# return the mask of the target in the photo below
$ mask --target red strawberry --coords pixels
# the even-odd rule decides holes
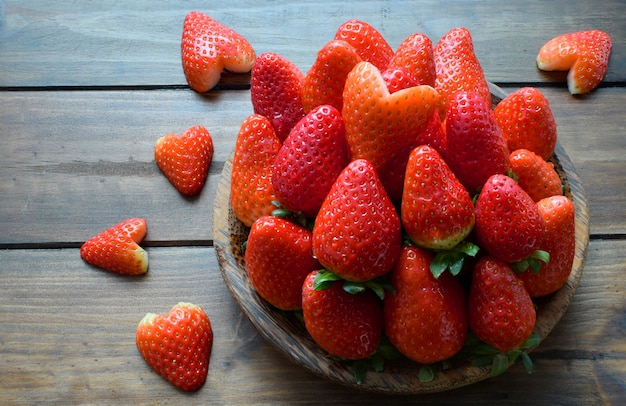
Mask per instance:
[[[567,280],[571,271],[574,259],[576,246],[575,227],[575,208],[571,200],[565,196],[553,196],[540,200],[537,204],[545,225],[545,237],[540,248],[550,254],[550,261],[540,269],[537,274],[528,270],[522,273],[520,277],[531,297],[543,296],[557,291]]]
[[[259,55],[252,68],[251,79],[251,97],[254,113],[267,117],[271,122],[275,132],[281,142],[287,137],[291,129],[305,114],[302,99],[302,89],[304,76],[297,66],[283,56],[270,52]]]
[[[272,182],[275,193],[282,205],[294,212],[302,212],[306,217],[311,218],[315,217],[322,203],[338,175],[350,161],[350,157],[347,142],[345,136],[345,127],[340,112],[330,105],[321,105],[309,112],[292,130],[279,151],[275,161],[272,176]]]
[[[284,219],[272,216],[263,216],[254,222],[250,231],[246,245],[245,256],[245,263],[249,279],[258,294],[274,306],[282,310],[297,310],[302,308],[302,286],[307,275],[311,272],[320,268],[318,261],[313,257],[312,246],[312,234],[310,230]]]
[[[402,68],[396,67],[394,68],[389,68],[381,73],[383,79],[388,89],[389,93],[394,93],[400,90],[420,85],[417,80],[413,75],[407,68]]]
[[[198,92],[205,92],[211,89],[219,82],[221,74],[224,69],[235,72],[250,72],[256,57],[255,51],[247,40],[241,35],[230,28],[218,22],[212,18],[198,11],[189,12],[184,20],[181,47],[182,66],[187,81],[191,88]]]
[[[517,178],[517,182],[522,189],[536,202],[544,198],[562,194],[562,185],[559,175],[556,171],[552,162],[544,161],[542,157],[526,149],[519,149],[512,152],[510,156],[510,163],[511,169]]]
[[[509,152],[506,141],[496,123],[491,105],[485,102],[479,94],[471,92],[457,92],[450,100],[446,118],[446,160],[460,181],[472,195],[477,192],[491,175],[508,173],[509,168]]]
[[[272,168],[281,145],[269,120],[265,117],[257,114],[253,114],[246,118],[242,124],[236,141],[233,159],[231,178],[230,203],[236,217],[249,228],[255,220],[264,215],[269,215],[276,207],[272,202],[277,200],[272,184]]]
[[[197,391],[204,385],[208,371],[210,357],[213,341],[213,334],[210,320],[202,308],[191,303],[180,302],[176,305],[165,315],[147,313],[138,325],[136,333],[136,345],[141,355],[154,371],[181,390],[186,391]]]
[[[436,72],[435,88],[439,91],[441,97],[440,114],[444,117],[449,102],[458,91],[475,92],[487,105],[491,106],[491,94],[480,63],[474,52],[473,40],[469,31],[465,27],[453,28],[439,40],[433,50]]]
[[[372,26],[365,22],[354,19],[352,19],[343,23],[338,29],[333,39],[345,41],[352,45],[363,61],[370,62],[382,72],[386,69],[394,53],[392,48],[381,34]]]
[[[536,203],[530,197],[514,180],[505,175],[492,175],[485,184],[475,204],[476,215],[475,232],[479,245],[495,258],[507,262],[515,262],[526,258],[539,248],[542,243],[544,235],[544,224]]]
[[[426,123],[435,109],[438,101],[438,95],[435,89],[426,85],[413,87],[390,94],[379,70],[372,63],[360,62],[347,77],[343,96],[344,102],[342,113],[346,127],[346,135],[353,159],[368,159],[378,170],[393,159],[394,154],[403,153],[412,145],[418,132]]]
[[[213,141],[207,129],[201,126],[194,126],[185,131],[182,136],[170,134],[160,138],[155,145],[155,160],[160,169],[180,193],[187,195],[196,195],[202,190],[208,174],[214,151]]]
[[[536,314],[534,305],[522,282],[508,264],[488,256],[479,259],[474,268],[468,301],[469,323],[472,330],[478,338],[502,352],[507,352],[516,348],[529,338],[533,331],[536,319]]]
[[[451,249],[468,236],[472,230],[475,222],[474,207],[470,195],[459,181],[438,152],[429,146],[420,146],[413,150],[409,158],[407,167],[401,206],[401,220],[405,230],[413,242],[418,246],[431,249]]]
[[[445,158],[447,146],[446,131],[445,125],[443,124],[437,110],[431,116],[425,127],[418,133],[417,142],[418,145],[428,145],[435,149]]]
[[[445,273],[436,279],[429,269],[433,256],[427,251],[418,247],[404,246],[398,262],[390,275],[390,282],[395,290],[395,294],[386,294],[384,300],[384,310],[385,332],[391,342],[402,354],[419,363],[428,364],[447,359],[458,353],[462,347],[468,332],[468,320],[465,293],[459,281],[449,273]]]
[[[320,105],[326,104],[331,105],[341,112],[343,105],[343,91],[345,84],[346,77],[356,64],[362,61],[361,57],[357,53],[355,49],[348,43],[342,40],[333,40],[329,42],[318,52],[317,57],[312,66],[305,76],[302,88],[302,101],[304,109],[307,112]]]
[[[419,33],[414,33],[405,39],[396,50],[390,61],[387,69],[400,68],[408,69],[411,74],[416,80],[417,84],[435,86],[436,71],[434,57],[432,41],[426,35]]]
[[[366,281],[388,273],[393,268],[401,249],[400,219],[392,203],[389,199],[375,169],[368,161],[360,159],[351,162],[337,178],[326,198],[316,218],[313,230],[313,246],[314,254],[323,266],[347,280],[356,281]]]
[[[574,32],[560,35],[552,39],[542,46],[537,56],[537,65],[539,69],[548,71],[559,70],[569,70],[568,77],[568,89],[571,94],[585,94],[596,88],[606,75],[612,44],[611,37],[605,32],[598,30],[587,30],[589,31]]]
[[[116,273],[132,275],[138,275],[146,273],[148,269],[148,257],[146,251],[137,244],[146,236],[147,228],[147,224],[145,219],[141,218],[130,218],[105,230],[86,241],[81,247],[80,252],[81,258],[86,262],[94,266]]]
[[[496,106],[494,110],[495,119],[504,136],[511,151],[518,149],[527,149],[541,156],[544,160],[548,160],[553,154],[557,139],[557,125],[548,101],[538,88],[526,87],[511,93]]]
[[[353,360],[367,358],[375,352],[382,338],[383,328],[383,312],[380,300],[372,290],[368,289],[356,294],[349,293],[343,289],[342,281],[336,281],[329,287],[318,291],[314,287],[314,282],[318,272],[314,271],[306,278],[302,288],[302,308],[305,327],[315,342],[332,356]]]

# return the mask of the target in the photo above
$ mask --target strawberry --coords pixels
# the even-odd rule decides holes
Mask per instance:
[[[338,29],[335,34],[334,39],[348,42],[356,51],[363,61],[369,62],[375,66],[382,72],[386,69],[394,53],[394,51],[382,35],[371,25],[363,21],[352,19],[343,23]]]
[[[502,352],[507,352],[516,348],[526,341],[532,333],[535,325],[536,313],[534,305],[522,282],[508,264],[491,257],[487,256],[479,259],[474,268],[469,294],[468,304],[469,322],[470,328],[478,338]]]
[[[557,125],[548,101],[539,89],[531,87],[525,87],[512,92],[496,106],[494,110],[495,119],[505,138],[510,151],[523,148],[531,151],[541,156],[544,160],[548,160],[553,154],[557,139]]]
[[[446,128],[437,111],[434,111],[426,125],[418,134],[417,141],[417,145],[427,145],[435,149],[445,158],[446,156],[447,143],[446,132]]]
[[[490,255],[504,262],[517,262],[529,256],[537,250],[542,243],[544,235],[544,224],[536,203],[530,197],[513,179],[505,175],[492,175],[485,184],[475,203],[476,218],[475,227],[475,233],[479,246],[486,250]]]
[[[398,91],[404,89],[412,87],[419,85],[418,81],[410,71],[409,69],[405,68],[396,67],[394,68],[389,68],[382,72],[381,74],[390,94]]]
[[[273,202],[276,198],[272,184],[272,168],[277,155],[281,147],[281,143],[278,139],[269,120],[265,117],[257,114],[252,114],[245,119],[242,124],[236,140],[234,152],[231,177],[230,203],[236,217],[249,228],[255,220],[264,215],[269,215],[276,208]]]
[[[604,78],[606,74],[612,46],[612,39],[606,32],[599,30],[590,30],[563,34],[552,39],[541,47],[537,56],[537,65],[539,69],[547,71],[569,71],[567,79],[568,89],[571,94],[583,94],[588,93],[597,87]]]
[[[160,169],[180,193],[191,196],[200,193],[207,178],[214,151],[213,141],[207,129],[201,126],[194,126],[185,131],[181,137],[175,134],[169,134],[157,140],[155,147],[155,160]]]
[[[318,261],[313,257],[312,246],[312,232],[308,229],[282,218],[271,216],[262,216],[254,222],[249,233],[245,251],[245,262],[248,276],[254,288],[260,296],[274,306],[282,310],[297,310],[302,308],[302,286],[307,275],[311,272],[320,268]]]
[[[517,179],[518,184],[524,189],[532,199],[536,202],[546,197],[557,195],[561,195],[563,191],[560,176],[556,171],[552,162],[544,161],[542,157],[526,149],[519,149],[512,152],[510,156],[510,166]]]
[[[204,385],[208,371],[210,357],[213,341],[213,334],[210,320],[202,308],[191,303],[179,302],[165,315],[147,313],[138,325],[136,332],[136,345],[143,358],[154,371],[181,390],[186,391],[197,391]]]
[[[375,352],[382,338],[383,328],[383,314],[382,305],[378,297],[372,290],[367,289],[359,293],[349,293],[343,289],[341,280],[336,281],[328,288],[316,290],[314,284],[318,271],[314,271],[306,277],[302,290],[302,312],[306,329],[317,344],[331,355],[339,358],[356,360],[367,358]]]
[[[326,104],[331,105],[341,112],[343,105],[343,91],[345,84],[346,77],[356,64],[362,61],[355,49],[348,43],[342,40],[330,40],[323,48],[318,51],[316,59],[310,69],[305,76],[302,87],[302,101],[304,109],[307,112],[320,105]]]
[[[351,162],[337,178],[326,198],[315,220],[313,231],[313,253],[324,267],[347,280],[356,281],[366,281],[388,273],[393,268],[401,249],[401,228],[400,219],[381,182],[373,165],[366,160],[360,159]]]
[[[449,102],[458,91],[474,92],[489,106],[491,106],[491,94],[480,63],[474,51],[473,39],[469,31],[463,27],[459,27],[450,30],[437,42],[433,49],[436,72],[435,88],[439,91],[441,97],[440,114],[444,117]]]
[[[92,265],[115,273],[133,275],[145,274],[148,269],[148,256],[145,250],[138,245],[146,235],[147,229],[147,223],[145,219],[141,218],[130,218],[105,230],[89,239],[81,246],[80,251],[81,258],[86,262]]]
[[[414,33],[407,37],[399,46],[396,50],[389,63],[387,69],[392,69],[397,68],[408,69],[411,74],[416,80],[417,84],[435,86],[436,71],[432,41],[426,35],[419,33]]]
[[[553,196],[540,200],[537,204],[545,225],[545,237],[540,248],[550,254],[550,260],[548,264],[543,266],[537,273],[529,271],[523,272],[520,277],[531,297],[543,296],[557,291],[567,280],[571,271],[574,259],[576,246],[575,225],[575,208],[573,203],[567,196]]]
[[[205,92],[211,89],[219,82],[221,74],[224,69],[234,72],[249,72],[256,58],[256,54],[250,43],[240,34],[203,13],[197,11],[193,11],[188,13],[184,19],[181,46],[182,67],[187,81],[190,87],[197,92]]]
[[[372,63],[360,62],[347,76],[343,97],[344,103],[342,113],[346,127],[346,135],[353,159],[367,159],[379,170],[398,153],[402,153],[413,144],[418,132],[425,124],[436,107],[438,99],[438,95],[434,88],[424,85],[409,88],[390,94],[379,70]]]
[[[416,148],[411,153],[408,162],[401,205],[401,220],[405,230],[413,242],[418,246],[431,249],[451,249],[468,236],[473,228],[475,220],[474,208],[471,197],[441,156],[435,149],[425,145]]]
[[[404,246],[398,262],[388,278],[396,294],[386,294],[384,300],[384,312],[385,332],[391,342],[403,355],[416,362],[428,364],[447,359],[458,353],[461,349],[468,333],[468,320],[465,293],[459,281],[451,274],[445,273],[436,279],[430,271],[430,264],[433,259],[433,254],[421,248],[412,246]]]
[[[251,97],[254,113],[262,115],[269,119],[281,143],[287,137],[291,129],[305,114],[302,99],[302,89],[304,76],[297,66],[281,55],[271,52],[267,52],[258,56],[252,68],[251,79]]]
[[[309,112],[292,130],[279,151],[274,164],[272,175],[272,183],[276,196],[282,205],[295,212],[302,212],[306,217],[311,218],[315,217],[324,199],[338,175],[350,161],[350,157],[346,139],[344,122],[339,111],[330,105],[321,105]]]
[[[510,168],[509,159],[510,153],[505,139],[495,121],[494,114],[491,106],[477,93],[459,91],[450,99],[446,117],[446,160],[460,181],[472,195],[478,191],[492,174],[506,174]]]

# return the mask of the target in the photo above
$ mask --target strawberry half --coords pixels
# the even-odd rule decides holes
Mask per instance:
[[[136,331],[136,345],[141,355],[148,364],[156,372],[179,389],[185,391],[197,391],[204,385],[208,371],[210,357],[213,341],[213,334],[210,320],[202,308],[191,303],[180,302],[176,305],[165,315],[159,315],[148,312],[140,322]]]
[[[138,275],[146,273],[148,269],[148,257],[146,251],[137,244],[143,240],[147,231],[147,224],[145,219],[141,218],[130,218],[109,228],[89,239],[81,246],[80,253],[82,259],[86,262],[97,267],[119,274]]]
[[[157,164],[166,177],[176,188],[180,193],[191,196],[200,193],[207,178],[214,151],[213,141],[207,129],[201,126],[194,126],[185,131],[182,136],[174,134],[169,134],[156,141],[155,148],[155,159]]]
[[[196,11],[191,11],[184,19],[181,46],[182,67],[187,81],[191,88],[198,92],[205,92],[211,89],[219,82],[221,74],[224,69],[234,72],[250,72],[256,57],[255,51],[247,40],[240,34],[203,13]]]
[[[596,88],[605,77],[612,47],[611,37],[606,32],[599,30],[589,30],[562,34],[552,39],[542,46],[537,56],[537,65],[539,69],[547,71],[560,71],[569,70],[567,79],[569,93],[574,94],[585,94]]]

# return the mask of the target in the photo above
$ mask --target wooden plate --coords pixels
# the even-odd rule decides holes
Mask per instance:
[[[299,320],[291,313],[278,310],[259,297],[252,287],[246,272],[242,243],[246,241],[249,229],[235,217],[229,202],[232,156],[225,164],[218,187],[213,209],[213,231],[214,244],[222,276],[236,302],[262,335],[295,363],[318,375],[338,383],[361,390],[384,393],[409,394],[441,392],[475,383],[490,377],[491,367],[475,367],[468,363],[443,371],[437,372],[434,379],[427,383],[420,382],[418,376],[419,364],[406,361],[387,363],[383,372],[368,372],[363,383],[357,384],[349,367],[332,359],[314,343]],[[557,324],[567,309],[581,277],[586,256],[589,238],[589,219],[587,203],[583,187],[569,158],[558,143],[552,160],[566,187],[566,194],[574,201],[576,212],[576,253],[571,273],[567,282],[560,290],[540,300],[535,331],[543,340]],[[507,94],[495,85],[491,85],[492,98],[495,105]]]

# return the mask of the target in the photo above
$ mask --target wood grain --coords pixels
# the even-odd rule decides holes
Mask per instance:
[[[565,8],[561,3],[536,0],[520,2],[505,2],[494,0],[476,2],[424,0],[341,2],[304,0],[277,5],[271,1],[246,0],[223,2],[188,1],[184,3],[140,0],[124,4],[111,0],[85,3],[6,0],[0,18],[0,87],[63,86],[154,86],[187,85],[180,65],[180,41],[184,16],[191,10],[201,10],[233,28],[249,39],[258,54],[269,51],[281,53],[306,72],[312,64],[317,51],[332,38],[338,27],[349,18],[363,19],[376,27],[395,49],[408,35],[421,31],[435,42],[449,30],[463,25],[472,31],[476,52],[489,80],[499,83],[542,82],[563,83],[566,75],[539,72],[535,65],[536,54],[543,43],[563,32],[577,31],[584,27],[604,29],[616,40],[605,82],[625,81],[626,77],[626,52],[618,40],[626,37],[626,26],[615,19],[606,19],[606,15],[626,15],[626,3],[618,0],[603,0],[601,14],[591,2],[570,2]],[[225,85],[238,85],[249,80],[246,76],[228,75]]]
[[[513,366],[505,375],[449,392],[424,396],[388,396],[354,391],[320,378],[295,365],[263,338],[236,305],[222,279],[214,250],[209,247],[148,247],[151,264],[148,274],[138,278],[122,277],[92,268],[81,261],[77,249],[0,250],[0,349],[2,356],[0,367],[0,403],[4,405],[49,403],[58,404],[301,404],[407,404],[477,404],[505,402],[509,404],[618,404],[625,394],[626,358],[624,315],[626,311],[626,278],[615,278],[626,269],[626,241],[591,241],[585,271],[567,312],[545,341],[531,354],[536,370],[529,376],[521,365]],[[203,306],[211,318],[215,339],[207,383],[197,394],[185,394],[175,390],[149,369],[136,350],[133,337],[137,323],[147,311],[165,312],[179,300],[188,300]]]
[[[144,91],[0,92],[0,132],[2,139],[0,150],[0,194],[3,203],[0,207],[0,244],[13,244],[67,242],[75,245],[126,217],[143,216],[150,222],[146,243],[160,244],[167,241],[194,241],[208,244],[212,238],[212,222],[210,211],[222,166],[232,151],[240,123],[252,112],[249,91],[217,91],[200,96],[189,90],[154,90]],[[590,198],[591,234],[626,234],[626,223],[614,221],[616,217],[626,218],[626,185],[622,180],[626,166],[626,138],[623,133],[626,123],[623,107],[626,103],[626,93],[616,88],[599,90],[585,100],[572,97],[562,89],[544,88],[558,123],[559,141],[570,157]],[[157,138],[170,132],[179,133],[194,124],[206,125],[214,139],[215,151],[209,179],[202,194],[194,199],[186,199],[174,190],[160,172],[153,159],[153,147]],[[599,136],[590,137],[590,131]],[[614,119],[605,120],[607,114]],[[509,92],[516,88],[505,88]]]

